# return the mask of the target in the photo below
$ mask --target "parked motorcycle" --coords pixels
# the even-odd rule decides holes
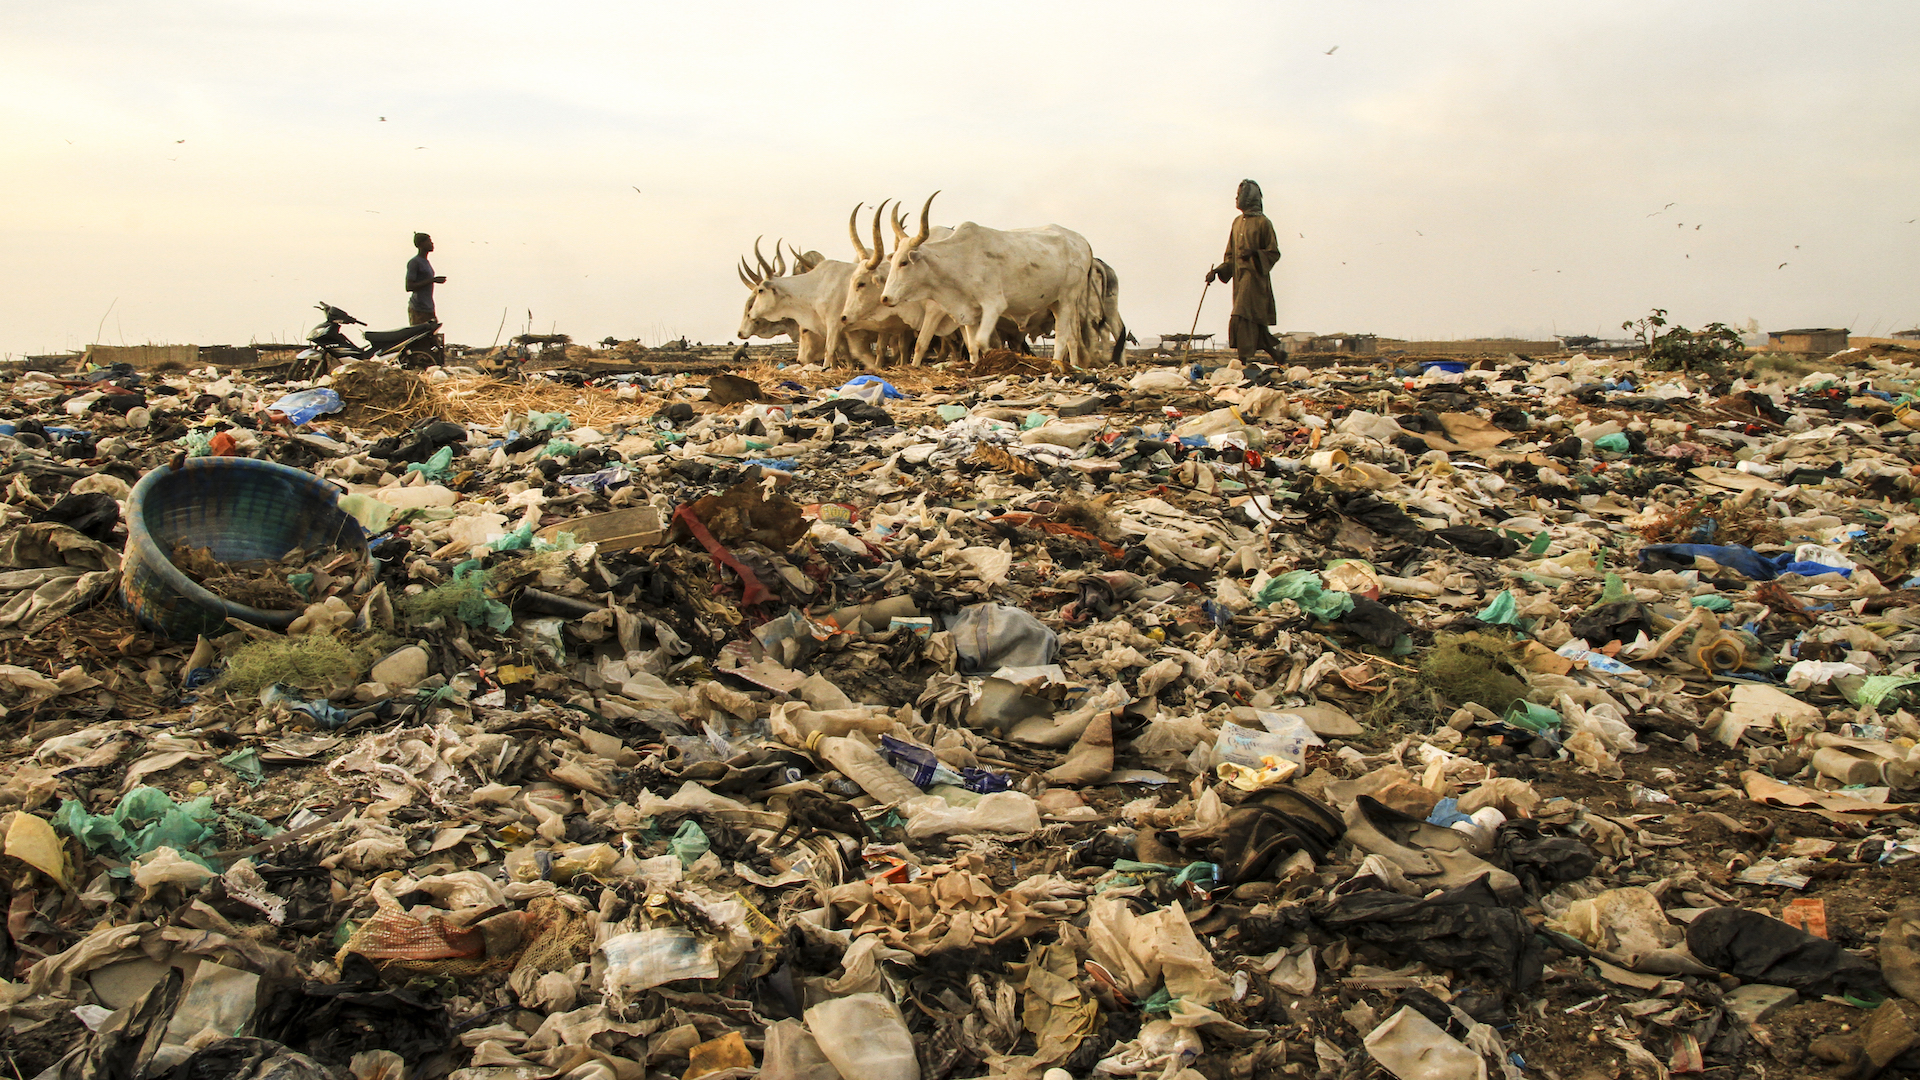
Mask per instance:
[[[314,305],[323,312],[324,320],[307,337],[312,347],[300,352],[297,357],[301,367],[312,366],[315,376],[340,362],[396,355],[403,366],[426,366],[439,361],[443,349],[437,335],[441,323],[435,321],[388,331],[364,330],[365,344],[356,343],[343,329],[349,325],[366,326],[363,321],[326,302]]]

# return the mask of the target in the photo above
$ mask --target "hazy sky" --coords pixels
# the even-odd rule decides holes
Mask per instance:
[[[1659,305],[1687,325],[1757,319],[1763,329],[1833,325],[1882,334],[1920,323],[1920,70],[1911,62],[1920,9],[1915,3],[1128,3],[442,3],[7,2],[0,30],[0,354],[76,349],[90,342],[231,344],[302,338],[323,298],[382,328],[403,323],[402,273],[415,229],[435,235],[440,309],[450,340],[479,345],[522,331],[728,341],[745,297],[732,262],[762,232],[848,259],[845,218],[855,202],[940,195],[934,219],[1012,227],[1057,223],[1081,232],[1120,275],[1123,315],[1141,337],[1188,329],[1206,268],[1221,256],[1240,178],[1260,180],[1285,253],[1276,277],[1282,329],[1424,337],[1605,333]],[[1228,298],[1215,286],[1200,325],[1223,332]]]

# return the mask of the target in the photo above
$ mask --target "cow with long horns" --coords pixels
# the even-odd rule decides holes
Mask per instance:
[[[791,323],[798,329],[799,363],[831,363],[843,353],[838,344],[844,340],[846,352],[865,365],[873,363],[873,333],[845,333],[837,322],[852,264],[826,259],[813,252],[795,252],[795,274],[787,274],[784,260],[776,245],[775,261],[770,265],[760,256],[757,239],[754,252],[760,264],[760,274],[751,274],[743,259],[739,270],[742,281],[751,287],[738,336],[744,339],[766,324]]]
[[[821,339],[808,337],[793,320],[768,321],[752,319],[743,307],[743,318],[738,337],[744,342],[755,338],[769,339],[784,335],[793,339],[802,358],[821,350]],[[776,275],[776,268],[759,252],[759,241],[763,238],[756,238],[754,251],[759,267],[758,271],[748,266],[742,255],[736,272],[750,291],[747,304],[750,308],[752,300],[751,291],[764,277]],[[810,255],[816,262],[822,257],[815,253],[801,253],[795,250],[795,266],[802,266]],[[776,260],[781,256],[776,243]]]
[[[872,224],[872,249],[863,244],[858,225],[858,215],[864,204],[856,205],[849,219],[849,234],[858,257],[847,286],[840,322],[845,328],[880,331],[884,345],[891,330],[902,329],[913,336],[912,364],[918,366],[923,362],[931,346],[942,337],[959,330],[958,324],[932,303],[912,301],[887,308],[881,304],[881,294],[890,268],[880,229],[880,221],[887,204],[885,200],[875,211]],[[935,237],[943,237],[952,231],[944,227],[933,227]],[[904,235],[896,219],[896,231]],[[896,356],[903,354],[905,349],[897,349]]]
[[[1064,367],[1088,367],[1098,357],[1102,340],[1111,336],[1116,354],[1124,339],[1124,327],[1118,323],[1118,282],[1110,267],[1094,258],[1089,243],[1081,235],[1057,225],[1004,231],[964,222],[943,238],[933,239],[928,217],[935,192],[922,207],[918,231],[902,240],[894,251],[880,301],[886,308],[917,301],[936,305],[961,325],[972,360],[979,363],[1002,317],[1030,333],[1050,319],[1056,331],[1056,358]]]

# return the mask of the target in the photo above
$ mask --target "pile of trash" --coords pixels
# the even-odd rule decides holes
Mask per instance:
[[[207,370],[13,373],[0,408],[0,778],[6,900],[0,1050],[21,1080],[196,1077],[504,1080],[1395,1077],[1895,1075],[1920,1067],[1920,508],[1920,364],[1887,348],[1796,364],[1769,357],[1719,380],[1587,355],[1246,367],[1212,354],[1061,377],[1038,362],[843,373],[774,362],[704,374],[356,370],[294,384]]]

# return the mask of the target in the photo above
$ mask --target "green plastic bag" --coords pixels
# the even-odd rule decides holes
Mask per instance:
[[[1619,575],[1609,571],[1604,578],[1603,592],[1599,602],[1603,604],[1608,604],[1622,602],[1632,598]]]
[[[1613,433],[1596,438],[1593,445],[1597,449],[1617,453],[1627,453],[1630,449],[1630,444],[1626,436],[1622,433]]]
[[[142,786],[126,793],[110,816],[89,814],[82,803],[65,799],[52,820],[57,829],[79,840],[93,854],[106,854],[123,861],[131,861],[164,846],[173,848],[189,859],[215,869],[196,851],[216,836],[214,824],[218,816],[211,797],[203,796],[178,805],[160,789]]]
[[[1351,611],[1354,605],[1351,594],[1323,589],[1318,573],[1310,570],[1294,570],[1270,579],[1260,588],[1255,597],[1255,602],[1264,607],[1285,599],[1294,600],[1302,609],[1324,621],[1333,621]]]
[[[564,431],[573,428],[573,422],[567,414],[561,412],[545,413],[530,410],[524,430],[529,432],[548,431]]]
[[[1475,614],[1481,622],[1494,625],[1522,626],[1521,621],[1517,614],[1517,604],[1511,590],[1502,590],[1486,607]]]
[[[1716,594],[1692,597],[1691,604],[1695,608],[1703,608],[1714,613],[1723,613],[1732,610],[1733,603],[1729,598]]]
[[[264,764],[258,749],[249,747],[232,753],[218,759],[219,763],[225,766],[244,779],[251,786],[256,786],[265,780]]]
[[[1543,734],[1558,730],[1563,722],[1563,717],[1554,709],[1521,699],[1514,701],[1501,719],[1508,725],[1538,734]]]
[[[489,544],[494,551],[511,551],[527,549],[534,545],[532,523],[524,523],[519,527]]]
[[[410,463],[405,470],[410,474],[421,473],[427,481],[434,483],[440,483],[450,478],[453,453],[451,445],[439,449],[425,463]]]
[[[1920,676],[1886,675],[1870,675],[1859,681],[1857,687],[1842,687],[1843,693],[1854,705],[1868,707],[1878,710],[1880,706],[1888,697],[1909,686],[1920,684]]]
[[[703,830],[695,821],[687,820],[679,828],[669,842],[669,847],[680,859],[684,868],[691,868],[697,860],[711,849],[711,842]]]

